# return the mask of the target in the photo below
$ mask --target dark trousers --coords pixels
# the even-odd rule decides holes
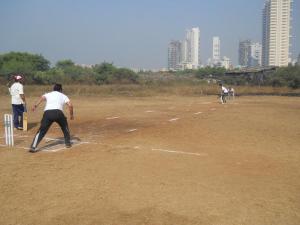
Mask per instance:
[[[58,123],[63,132],[65,141],[65,144],[70,144],[70,134],[68,126],[67,120],[62,111],[60,110],[48,110],[44,112],[40,127],[38,131],[35,136],[31,145],[31,148],[36,148],[45,135],[52,124],[54,122]]]
[[[19,105],[13,104],[12,103],[13,114],[13,118],[14,126],[15,128],[22,127],[23,127],[23,119],[24,105],[22,104],[17,104]]]
[[[223,103],[226,103],[226,99],[228,95],[228,93],[222,93],[221,96]]]

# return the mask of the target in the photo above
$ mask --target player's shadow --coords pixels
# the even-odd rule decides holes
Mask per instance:
[[[34,129],[33,128],[35,127],[40,123],[38,122],[30,122],[32,123],[28,123],[28,128],[27,126],[28,130]]]
[[[49,140],[45,143],[49,142],[49,143],[39,148],[38,151],[48,150],[49,149],[56,146],[63,145],[65,144],[65,141],[63,137],[57,137],[59,138],[54,138]],[[81,142],[81,139],[77,137],[73,136],[71,136],[71,143],[73,146],[76,142],[77,143]]]

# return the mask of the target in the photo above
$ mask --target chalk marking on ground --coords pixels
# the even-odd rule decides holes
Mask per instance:
[[[12,146],[14,147],[9,147],[11,148],[15,148],[28,150],[30,149],[28,147],[18,146]],[[8,146],[3,144],[0,144],[0,147],[5,147],[9,148]]]
[[[57,152],[65,149],[69,149],[71,148],[67,148],[64,146],[65,147],[58,148],[54,148],[54,149],[51,147],[45,148],[37,151],[46,152]],[[81,142],[78,142],[72,146],[72,148],[76,147],[80,145],[85,144]]]
[[[137,129],[129,129],[131,130],[127,130],[127,132],[133,132],[139,130]]]
[[[153,151],[158,151],[170,153],[179,154],[191,155],[200,156],[206,156],[209,154],[205,153],[194,153],[190,152],[176,151],[172,150],[160,149],[159,149],[154,148],[150,150]]]
[[[45,137],[46,142],[55,141],[60,141],[64,143],[64,139],[55,138],[51,138],[47,137],[46,139]],[[78,143],[87,144],[91,142],[89,142],[79,141],[75,139],[76,140],[71,140],[71,143],[77,144]]]
[[[106,120],[111,120],[121,118],[119,117],[110,117],[106,118]]]
[[[25,137],[30,137],[27,135],[21,135],[15,134],[12,136],[17,137],[22,137],[20,138]],[[1,138],[5,138],[5,136],[1,136]]]
[[[173,118],[169,120],[169,122],[173,122],[179,120],[181,118]]]
[[[193,114],[195,114],[196,115],[204,113],[202,112],[197,112]]]

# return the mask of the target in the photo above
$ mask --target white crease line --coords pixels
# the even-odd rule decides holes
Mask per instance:
[[[120,117],[110,117],[106,118],[106,120],[110,120],[117,119]]]
[[[179,120],[181,118],[172,118],[174,119],[170,119],[169,122],[171,122]]]
[[[64,149],[69,149],[65,147],[64,147],[56,149],[51,149],[51,147],[47,147],[49,148],[41,149],[42,150],[38,149],[37,150],[42,152],[44,152],[42,151],[47,152],[57,152]],[[88,144],[91,142],[78,142],[74,143],[73,141],[72,145],[73,144],[72,148],[76,147],[83,144]],[[18,148],[21,149],[28,150],[31,148],[27,147],[18,146],[15,146],[11,147],[10,148]],[[9,148],[7,145],[0,144],[0,147],[5,147]],[[60,140],[58,139],[51,139],[54,140]],[[52,138],[47,138],[50,139]],[[43,148],[42,146],[41,148]]]
[[[51,149],[51,147],[50,147],[43,149],[39,150],[38,148],[38,151],[45,152],[56,152],[66,149],[70,149],[78,146],[84,144],[83,142],[80,142],[75,144],[70,148],[62,147],[57,149],[53,148],[55,149]]]
[[[10,147],[6,145],[0,144],[0,147],[15,148],[23,149],[28,150],[30,149],[27,147],[18,146],[14,146]]]
[[[202,112],[198,112],[193,114],[196,114],[194,115],[202,114]]]
[[[12,136],[17,137],[22,137],[20,138],[25,137],[30,137],[27,135],[18,135],[16,134]],[[1,136],[1,138],[5,138],[5,136]]]
[[[136,129],[131,129],[126,132],[133,132],[138,130]]]
[[[201,156],[206,156],[209,154],[205,153],[193,153],[189,152],[177,151],[172,150],[158,149],[150,149],[153,151],[158,151],[171,153],[180,154],[190,155]]]
[[[46,142],[53,141],[60,141],[64,142],[64,139],[52,138],[45,138]],[[79,143],[83,143],[87,144],[91,142],[89,142],[79,141],[75,139],[76,140],[72,140],[71,138],[71,143],[75,143],[73,144]]]

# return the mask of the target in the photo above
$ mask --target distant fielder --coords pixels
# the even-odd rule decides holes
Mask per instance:
[[[45,135],[52,124],[54,122],[58,123],[64,134],[65,144],[67,148],[71,148],[70,135],[67,120],[63,112],[63,107],[66,103],[69,109],[70,119],[72,120],[74,119],[73,112],[73,107],[71,102],[67,96],[62,93],[62,84],[54,84],[53,91],[42,96],[32,109],[34,112],[38,106],[41,102],[46,101],[46,105],[44,111],[43,118],[42,118],[40,127],[32,142],[29,152],[33,153],[37,152],[37,147],[40,142]]]
[[[229,99],[234,99],[235,97],[235,91],[233,87],[229,87],[228,93],[229,95]]]

